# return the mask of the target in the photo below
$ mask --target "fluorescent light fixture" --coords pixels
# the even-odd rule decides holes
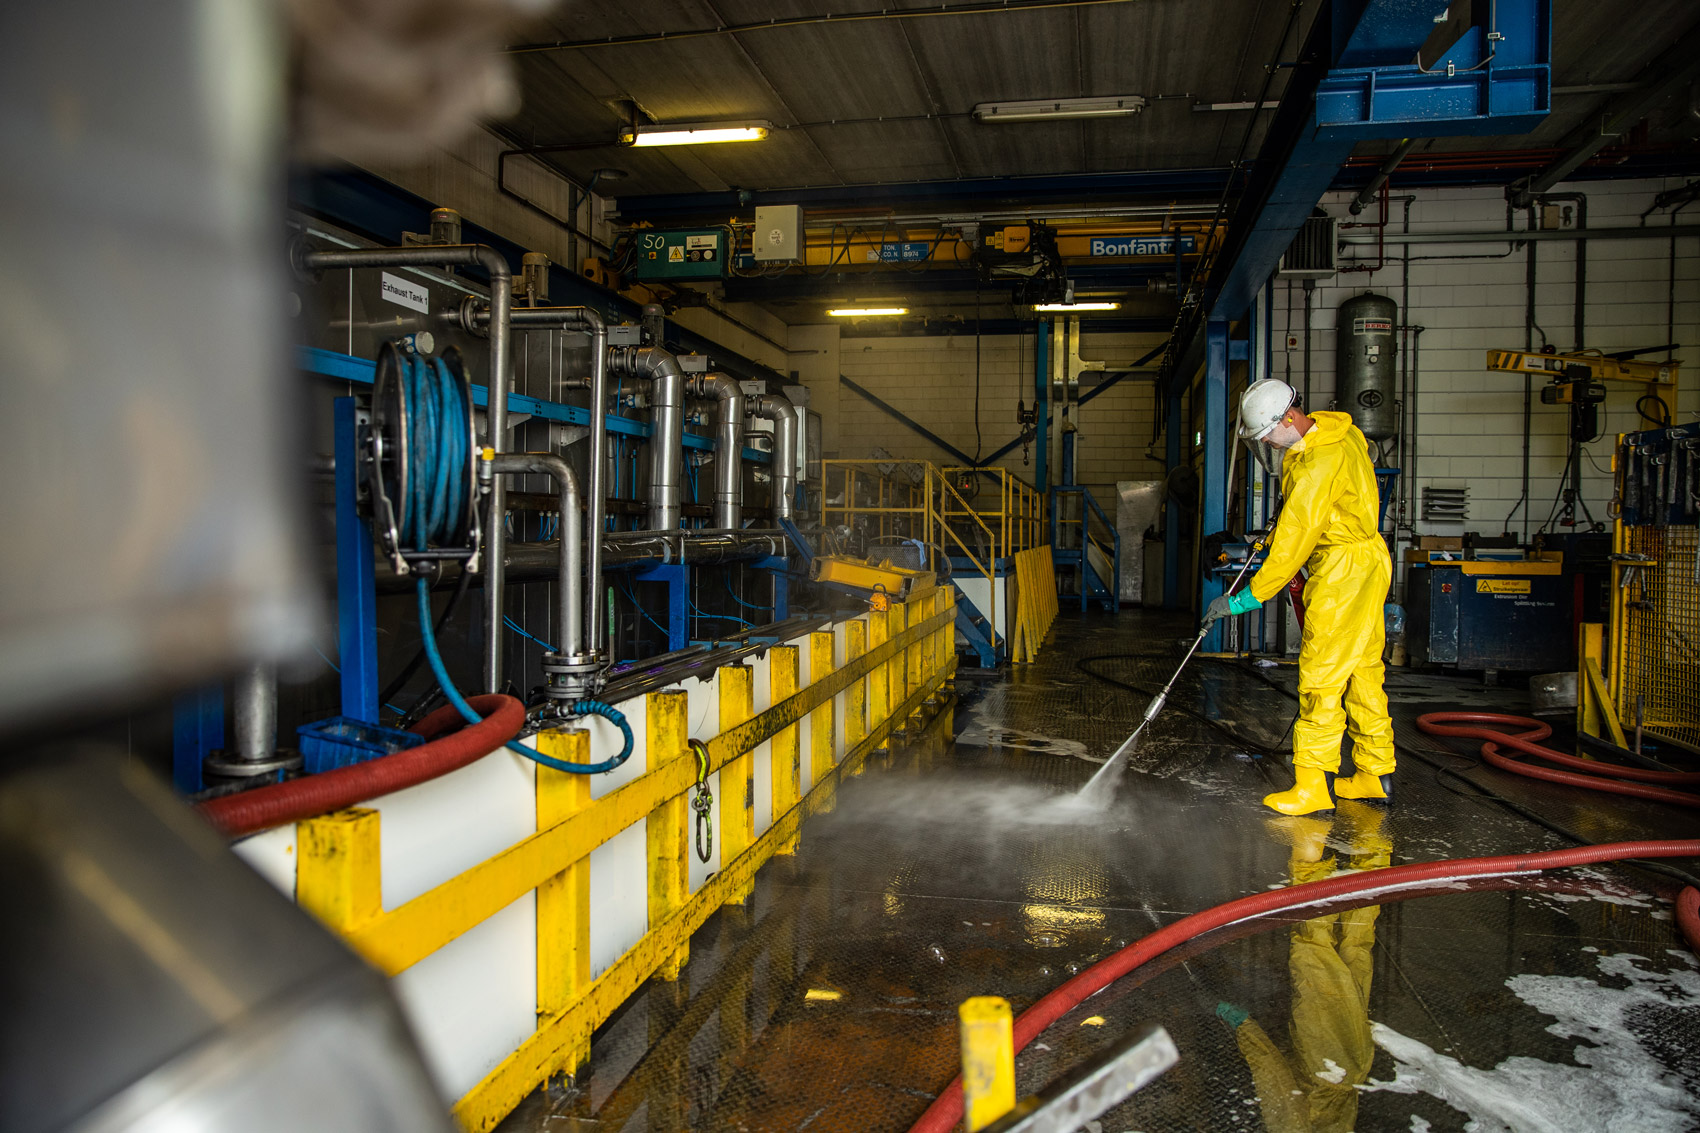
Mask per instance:
[[[1050,303],[1036,304],[1033,309],[1038,312],[1055,313],[1094,312],[1118,310],[1122,304],[1115,302],[1075,302],[1073,303]]]
[[[1051,99],[982,103],[973,107],[972,115],[979,122],[1020,122],[1130,116],[1138,113],[1146,106],[1147,98],[1138,95]]]
[[[664,146],[740,142],[763,140],[769,136],[771,125],[765,122],[748,122],[744,123],[708,123],[661,125],[643,125],[621,129],[620,140],[622,144],[638,147]]]
[[[1266,100],[1260,103],[1251,101],[1229,102],[1216,102],[1212,103],[1200,102],[1192,104],[1192,111],[1197,112],[1215,112],[1257,110],[1275,109],[1280,105],[1278,100]]]
[[[841,308],[828,310],[827,315],[835,317],[865,317],[900,316],[908,314],[908,307],[860,307],[858,308]]]

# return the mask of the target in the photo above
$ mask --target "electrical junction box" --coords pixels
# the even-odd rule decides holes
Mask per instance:
[[[753,258],[758,262],[799,262],[802,258],[804,233],[801,205],[779,205],[775,206],[760,206],[756,208],[752,239]]]
[[[672,230],[640,230],[635,235],[636,246],[635,277],[641,281],[703,279],[717,279],[726,277],[729,235],[726,228]]]

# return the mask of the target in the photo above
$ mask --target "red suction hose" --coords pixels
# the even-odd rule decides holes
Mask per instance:
[[[1416,724],[1424,732],[1435,735],[1483,739],[1482,758],[1500,770],[1540,780],[1689,807],[1700,807],[1700,794],[1668,788],[1680,785],[1700,785],[1700,773],[1663,772],[1583,759],[1534,743],[1552,734],[1549,726],[1536,719],[1511,715],[1469,712],[1434,712],[1417,717]],[[1530,766],[1500,752],[1501,745],[1571,770],[1575,773]],[[1527,729],[1512,734],[1506,728]],[[1479,726],[1451,726],[1468,723]],[[1650,786],[1641,784],[1664,784],[1668,786]]]
[[[1462,878],[1514,875],[1625,859],[1700,857],[1700,839],[1601,844],[1539,853],[1421,863],[1353,873],[1246,896],[1183,918],[1113,954],[1048,993],[1020,1015],[1014,1023],[1014,1047],[1018,1053],[1067,1012],[1110,983],[1193,938],[1243,919],[1344,899],[1358,898],[1356,905],[1379,904],[1418,894],[1399,890],[1419,890]],[[948,1133],[962,1117],[963,1102],[959,1076],[942,1092],[911,1129],[910,1133]],[[1700,953],[1700,891],[1688,888],[1678,902],[1678,920],[1693,949]]]
[[[233,838],[351,806],[356,803],[428,781],[470,764],[496,750],[518,734],[525,721],[525,707],[518,699],[503,694],[473,696],[468,702],[483,719],[479,724],[466,725],[453,705],[430,713],[410,730],[430,741],[423,745],[369,761],[213,799],[197,804],[199,813],[227,836]]]

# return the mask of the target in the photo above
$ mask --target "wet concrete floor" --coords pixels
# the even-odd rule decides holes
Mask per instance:
[[[798,855],[765,866],[747,908],[721,911],[698,932],[678,983],[651,982],[594,1037],[591,1069],[572,1087],[537,1092],[502,1130],[905,1131],[957,1071],[956,1008],[969,995],[1005,995],[1018,1011],[1083,967],[1184,914],[1253,892],[1385,864],[1559,848],[1572,844],[1402,752],[1396,806],[1343,805],[1331,815],[1285,820],[1259,806],[1261,795],[1291,783],[1280,753],[1293,712],[1291,666],[1251,672],[1235,663],[1195,662],[1137,753],[1114,807],[1086,818],[1058,807],[1133,728],[1147,699],[1087,676],[1077,664],[1154,691],[1173,669],[1185,623],[1140,610],[1114,617],[1063,614],[1038,662],[994,682],[958,682],[959,704],[924,741],[844,785],[836,811],[809,819]],[[1020,1091],[1030,1093],[1142,1023],[1162,1023],[1176,1039],[1182,1063],[1103,1118],[1092,1133],[1173,1130],[1700,1130],[1700,967],[1673,932],[1670,880],[1618,865],[1314,916],[1274,918],[1227,927],[1104,990],[1051,1028],[1017,1061]],[[1417,713],[1453,708],[1527,712],[1526,688],[1484,688],[1478,678],[1393,671],[1388,682],[1399,742],[1595,841],[1696,834],[1694,816],[1657,804],[1591,798],[1480,766],[1472,744],[1435,741],[1413,727]]]

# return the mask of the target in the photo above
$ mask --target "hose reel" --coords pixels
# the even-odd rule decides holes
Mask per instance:
[[[478,447],[471,391],[460,352],[452,347],[439,357],[422,357],[388,341],[378,355],[364,457],[370,514],[378,544],[400,576],[432,561],[457,560],[466,572],[479,571],[481,542],[479,514]]]

